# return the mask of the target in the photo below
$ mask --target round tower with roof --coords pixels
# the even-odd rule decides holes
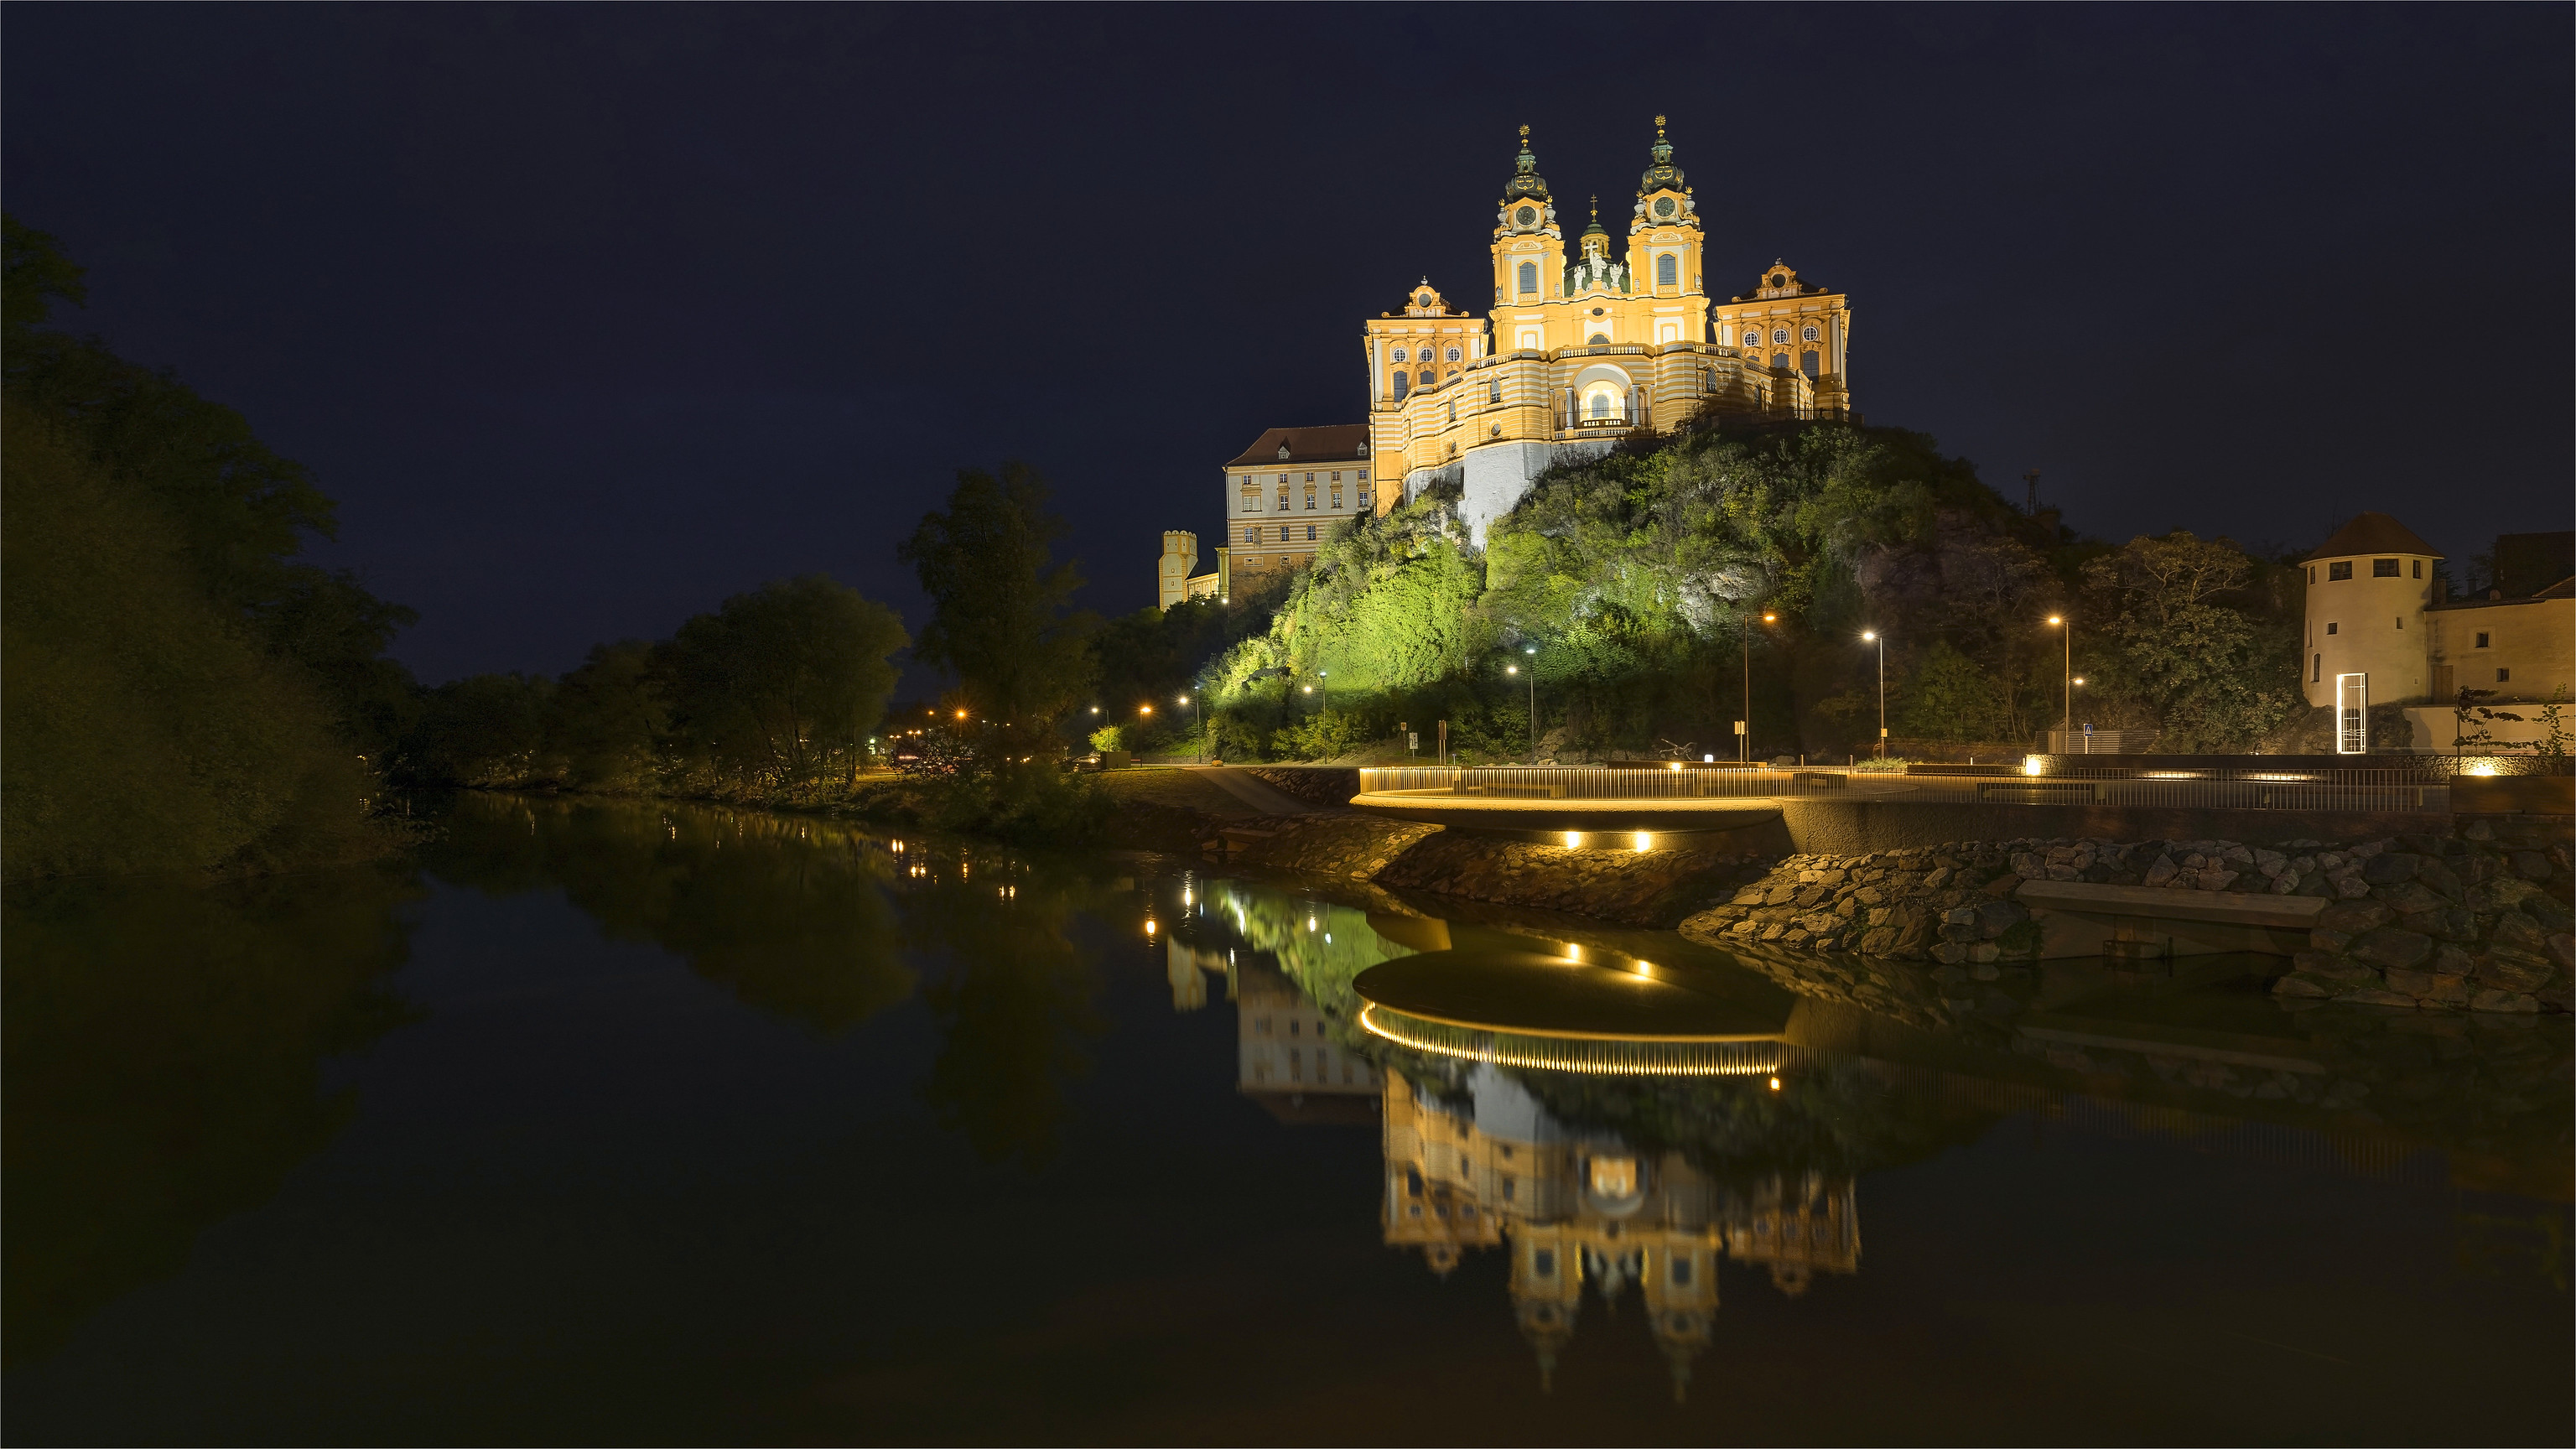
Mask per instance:
[[[2347,522],[2304,562],[2306,590],[2303,692],[2312,708],[2337,705],[2339,680],[2348,691],[2357,679],[2369,704],[2387,704],[2428,699],[2431,673],[2425,607],[2432,602],[2433,570],[2444,555],[2392,516],[2364,511]]]

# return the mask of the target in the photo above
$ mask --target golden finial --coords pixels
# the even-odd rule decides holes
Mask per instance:
[[[1591,209],[1591,216],[1596,222],[1598,213],[1597,204],[1597,195],[1590,197]]]
[[[1519,133],[1525,147],[1526,147],[1531,128],[1526,124],[1519,126]]]
[[[1654,119],[1660,139],[1667,123],[1665,115],[1658,114]]]

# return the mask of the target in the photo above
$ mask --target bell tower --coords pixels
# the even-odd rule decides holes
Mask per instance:
[[[1522,144],[1513,175],[1504,187],[1492,243],[1494,300],[1494,350],[1498,353],[1548,348],[1545,325],[1534,309],[1561,295],[1566,262],[1564,237],[1550,193],[1529,146],[1529,126],[1520,127]],[[1526,319],[1518,314],[1530,308]]]
[[[1653,163],[1644,171],[1637,189],[1626,258],[1638,294],[1654,299],[1639,338],[1654,343],[1707,341],[1707,300],[1703,281],[1704,236],[1692,193],[1680,169],[1672,164],[1674,148],[1665,135],[1666,117],[1656,116],[1657,137],[1649,152]]]

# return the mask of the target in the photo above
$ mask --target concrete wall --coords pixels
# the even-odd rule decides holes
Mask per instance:
[[[1962,841],[2002,841],[2022,838],[2140,840],[2222,839],[2263,846],[2298,839],[2349,842],[2449,827],[2449,816],[2423,813],[2164,809],[2109,806],[1989,804],[1906,804],[1785,798],[1777,803],[1795,850],[1806,853],[1857,854]]]

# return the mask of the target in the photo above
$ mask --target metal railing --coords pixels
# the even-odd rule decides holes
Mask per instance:
[[[1526,800],[1675,800],[1737,798],[1859,798],[1890,805],[1967,803],[2352,812],[2438,812],[2450,809],[2449,781],[2444,775],[2416,767],[2358,770],[2284,769],[2086,769],[2059,761],[2046,775],[1917,775],[1837,769],[1747,768],[1589,768],[1554,766],[1444,767],[1369,767],[1358,771],[1362,793]]]
[[[1777,769],[1619,769],[1542,766],[1456,767],[1366,767],[1359,771],[1362,792],[1523,799],[1629,800],[1772,797],[1838,794],[1844,792],[1846,777],[1839,771]]]

